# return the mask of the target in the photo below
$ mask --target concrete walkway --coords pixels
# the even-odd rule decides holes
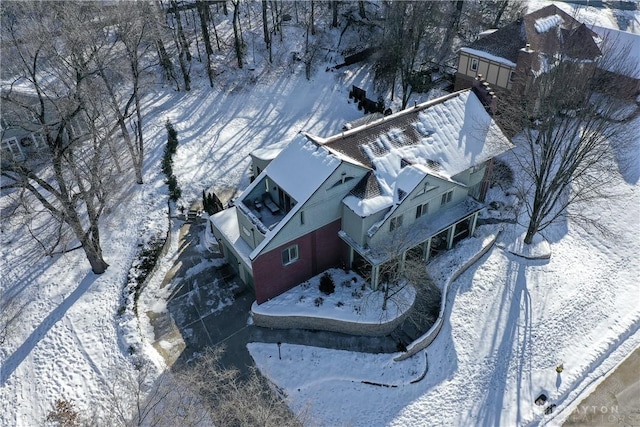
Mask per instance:
[[[586,397],[564,423],[565,427],[598,427],[621,426],[640,426],[640,347],[630,355],[606,378],[598,386],[593,393]]]

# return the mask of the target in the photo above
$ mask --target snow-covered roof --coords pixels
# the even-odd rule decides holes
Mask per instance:
[[[250,253],[250,258],[254,259],[267,245],[282,228],[297,212],[321,185],[335,170],[340,165],[341,160],[334,156],[325,148],[319,145],[303,134],[298,134],[265,169],[251,185],[245,189],[238,199],[243,201],[257,185],[262,185],[262,179],[266,176],[271,182],[279,187],[295,200],[295,204],[282,220],[272,229],[266,232],[264,240]]]
[[[288,145],[290,141],[283,141],[285,142],[280,142],[272,144],[262,148],[257,149],[251,152],[251,156],[263,160],[272,160],[276,158],[284,148]]]
[[[228,209],[225,209],[213,215],[209,219],[215,226],[233,246],[236,251],[243,261],[247,268],[251,268],[251,262],[249,258],[251,251],[250,247],[240,236],[240,228],[238,222],[236,211],[236,207],[235,206]]]
[[[457,222],[469,216],[483,208],[483,205],[469,196],[465,200],[457,204],[446,210],[441,214],[434,217],[425,217],[418,219],[416,223],[412,226],[407,235],[402,237],[407,241],[403,241],[403,247],[407,249],[423,241],[430,236],[434,236]],[[389,255],[388,251],[383,250],[379,254],[374,248],[361,246],[344,231],[340,231],[339,236],[352,247],[371,262],[375,264],[383,263],[388,260]]]
[[[483,31],[479,33],[478,34],[479,37],[481,37],[492,34],[493,33],[499,29],[495,28],[492,28]]]
[[[472,55],[487,59],[488,60],[502,64],[515,69],[516,65],[513,61],[481,50],[470,48],[464,47],[460,49],[460,51],[468,53]]]
[[[368,125],[345,132],[323,141],[325,146],[351,157],[372,168],[379,184],[380,192],[369,199],[352,195],[345,198],[344,203],[357,214],[364,217],[398,203],[400,195],[411,192],[426,175],[432,175],[441,179],[452,181],[454,176],[476,165],[481,164],[513,147],[492,119],[476,95],[470,90],[464,90],[405,110]]]
[[[521,18],[504,26],[496,31],[479,38],[468,47],[461,49],[470,53],[485,52],[482,57],[491,59],[487,55],[497,58],[502,58],[513,63],[517,63],[519,52],[529,44],[530,49],[538,54],[552,55],[560,52],[573,59],[594,59],[600,56],[600,52],[593,39],[593,34],[581,23],[555,5],[551,4],[528,14]]]
[[[327,150],[308,139],[305,135],[299,134],[292,141],[269,165],[265,170],[267,176],[299,203],[303,203],[331,174],[340,165],[340,160],[331,155]]]
[[[557,14],[541,18],[535,20],[534,26],[536,31],[539,33],[543,33],[551,30],[554,28],[558,28],[564,21],[562,17]]]
[[[640,34],[636,34],[616,29],[597,26],[593,26],[592,30],[597,33],[601,40],[601,48],[605,57],[601,63],[601,65],[605,70],[624,75],[640,80]],[[624,58],[624,62],[619,61],[619,58]]]

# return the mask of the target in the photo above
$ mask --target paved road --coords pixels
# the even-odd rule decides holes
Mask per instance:
[[[640,347],[629,356],[595,389],[593,393],[585,398],[567,420],[563,426],[567,427],[598,427],[621,426],[640,426]]]

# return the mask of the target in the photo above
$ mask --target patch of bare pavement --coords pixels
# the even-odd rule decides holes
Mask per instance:
[[[588,396],[583,400],[562,426],[566,427],[583,427],[640,426],[640,347],[633,352]]]

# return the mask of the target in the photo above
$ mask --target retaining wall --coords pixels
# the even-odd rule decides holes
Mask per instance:
[[[384,336],[389,334],[398,326],[403,322],[413,307],[413,303],[402,315],[388,322],[374,323],[362,323],[345,321],[341,320],[315,317],[287,315],[289,316],[268,315],[252,312],[254,324],[258,326],[277,329],[290,329],[294,328],[303,329],[328,331],[354,335],[369,336]]]
[[[435,339],[443,326],[445,319],[446,303],[449,289],[451,284],[472,265],[488,252],[494,245],[501,230],[499,230],[496,234],[481,250],[465,263],[457,270],[453,274],[446,282],[442,293],[442,297],[439,315],[434,324],[428,331],[408,346],[407,351],[393,359],[396,361],[401,361],[410,357],[429,346]]]

